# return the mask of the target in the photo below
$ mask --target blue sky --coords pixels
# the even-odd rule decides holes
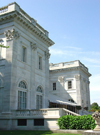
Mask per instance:
[[[55,46],[50,47],[51,58],[50,56],[50,63],[56,63],[70,61],[76,60],[80,60],[83,64],[89,68],[89,72],[93,75],[90,78],[90,85],[91,103],[96,102],[100,105],[100,0],[15,0],[25,12],[29,14],[32,18],[36,19],[39,24],[44,28],[49,31],[49,37],[55,42]],[[14,1],[10,0],[0,0],[0,7],[4,6]]]

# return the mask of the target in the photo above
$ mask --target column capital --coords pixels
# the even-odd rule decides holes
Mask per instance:
[[[49,59],[51,54],[47,51],[45,51],[45,58]]]
[[[32,42],[30,42],[31,48],[34,49],[34,52],[37,48],[37,44]]]
[[[74,76],[77,81],[81,80],[81,75],[76,75]]]
[[[18,39],[20,36],[20,34],[18,33],[19,32],[14,29],[11,30],[8,30],[4,32],[4,34],[7,40],[10,40],[16,38],[14,39]]]
[[[64,76],[59,76],[58,79],[61,83],[64,81]]]

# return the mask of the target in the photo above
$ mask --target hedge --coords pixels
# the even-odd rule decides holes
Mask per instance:
[[[85,130],[90,129],[94,129],[96,125],[95,122],[95,120],[93,120],[92,115],[89,115],[77,116],[66,115],[61,117],[56,121],[59,123],[57,123],[60,129],[87,129]]]

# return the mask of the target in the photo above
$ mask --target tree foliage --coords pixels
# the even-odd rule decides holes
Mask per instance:
[[[5,46],[0,44],[0,47],[5,48],[9,48],[9,46]]]
[[[100,105],[99,107],[98,103],[95,102],[91,104],[91,110],[89,111],[93,112],[98,111],[100,112]]]

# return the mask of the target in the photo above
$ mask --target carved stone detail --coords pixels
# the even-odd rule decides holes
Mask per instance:
[[[45,56],[48,60],[49,59],[51,54],[49,52],[45,51]]]
[[[59,76],[58,79],[61,83],[64,81],[64,76]]]
[[[37,44],[32,42],[30,44],[32,49],[34,49],[34,52],[37,48]]]
[[[90,84],[90,81],[88,81],[88,84]]]
[[[10,30],[8,30],[4,32],[5,37],[8,39],[10,39],[15,38],[15,39],[19,38],[20,34],[18,33],[19,32],[14,29]]]
[[[76,75],[74,76],[77,81],[81,79],[81,75]]]

